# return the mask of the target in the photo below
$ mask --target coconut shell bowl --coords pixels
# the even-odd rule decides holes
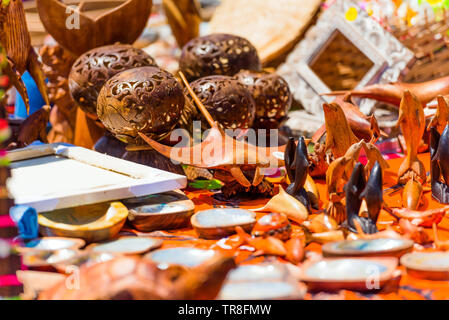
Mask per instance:
[[[194,212],[195,204],[182,192],[178,190],[161,194],[151,195],[129,199],[123,201],[129,210],[128,221],[137,231],[148,232],[158,230],[167,230],[188,227],[190,224],[190,219]]]
[[[88,243],[104,241],[112,238],[116,236],[126,221],[128,214],[128,210],[121,202],[108,202],[98,204],[82,206],[51,211],[51,212],[40,213],[38,219],[40,233],[46,236],[72,237],[82,239]]]

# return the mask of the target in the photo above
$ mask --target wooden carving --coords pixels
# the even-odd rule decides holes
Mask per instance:
[[[245,187],[257,186],[262,183],[263,179],[262,168],[270,167],[270,164],[279,164],[284,162],[273,156],[273,152],[278,151],[283,147],[264,148],[258,147],[235,139],[225,134],[219,123],[214,120],[190,86],[182,73],[180,73],[188,91],[194,100],[211,127],[208,135],[201,144],[197,144],[191,147],[171,147],[158,143],[141,132],[138,133],[140,137],[153,148],[166,157],[181,163],[202,168],[215,169],[227,172],[241,185]],[[251,169],[255,172],[252,181],[249,181],[243,172]]]
[[[380,130],[376,119],[373,115],[369,117],[362,113],[358,107],[352,102],[351,95],[349,94],[343,97],[338,97],[332,102],[339,104],[342,109],[351,129],[357,138],[367,141],[376,142],[378,138],[382,135],[386,136],[386,134]],[[322,126],[314,135],[312,138],[312,142],[317,142],[326,131],[326,127]]]
[[[88,7],[89,3],[81,1],[79,5],[74,11],[61,1],[55,0],[37,0],[37,7],[40,17],[45,28],[59,44],[78,56],[89,50],[97,47],[118,42],[129,44],[133,43],[140,35],[146,26],[152,7],[152,0],[130,0],[124,1],[119,5],[111,10],[95,18],[88,16],[85,12]]]
[[[80,273],[80,285],[79,290],[67,289],[65,278],[55,286],[41,293],[38,299],[45,300],[111,300],[132,299],[136,300],[199,299],[212,299],[216,298],[229,271],[236,266],[233,259],[218,254],[201,265],[190,270],[176,265],[163,270],[159,269],[157,265],[148,259],[137,257],[120,257],[104,262],[82,267]]]
[[[371,174],[373,178],[367,191],[365,193],[366,186],[367,186],[365,178],[364,168],[362,164],[358,163],[355,167],[351,176],[348,182],[345,186],[346,200],[346,211],[347,219],[345,227],[346,227],[353,232],[357,232],[355,221],[359,223],[364,233],[372,234],[378,232],[376,224],[377,220],[373,220],[372,217],[376,217],[379,206],[379,190],[372,190],[375,188],[379,188],[378,181],[378,176],[382,174],[378,165],[376,171]],[[368,217],[359,216],[360,209],[362,205],[363,200],[365,200],[367,204],[370,203],[368,211],[370,211]],[[373,199],[366,201],[366,198],[371,198]],[[380,195],[380,201],[383,199]]]
[[[437,128],[433,127],[431,129],[430,156],[431,154],[431,184],[432,196],[441,203],[448,204],[449,202],[449,125],[446,125],[442,135],[438,134]]]
[[[359,97],[372,99],[383,102],[393,104],[391,105],[399,106],[402,100],[404,91],[409,91],[415,95],[419,101],[425,105],[440,95],[449,95],[449,76],[444,77],[429,81],[420,83],[403,83],[399,82],[386,84],[378,84],[367,86],[367,87],[350,91],[336,91],[329,93],[325,93],[325,95],[346,95],[350,93],[353,97]]]
[[[200,5],[197,0],[163,0],[162,3],[165,15],[169,24],[173,34],[175,37],[179,47],[181,48],[188,42],[199,35],[199,27],[201,22],[200,9],[201,11]]]
[[[350,127],[342,108],[339,104],[335,103],[329,104],[323,104],[323,108],[325,117],[326,135],[326,150],[331,149],[334,156],[336,158],[342,157],[346,152],[353,144],[358,142],[359,140],[354,134]]]
[[[307,147],[303,137],[300,137],[297,147],[295,144],[293,138],[290,138],[287,144],[284,157],[285,165],[288,177],[291,183],[285,191],[297,199],[310,211],[311,203],[308,194],[304,187],[308,174],[309,165]]]
[[[405,90],[401,102],[399,112],[399,118],[397,124],[400,127],[406,143],[407,151],[406,157],[400,167],[398,173],[398,182],[401,184],[409,184],[404,188],[403,197],[403,203],[406,208],[411,209],[416,209],[419,204],[422,192],[422,185],[426,180],[426,172],[424,166],[417,156],[418,150],[425,128],[425,118],[422,104],[414,94],[407,90]]]
[[[438,103],[437,108],[437,110],[434,116],[431,120],[427,128],[427,130],[429,130],[433,127],[435,127],[439,134],[442,134],[449,120],[449,96],[438,96],[437,99]]]
[[[0,43],[5,48],[7,56],[7,64],[3,71],[9,78],[11,83],[18,91],[24,100],[28,113],[29,109],[29,101],[26,88],[20,76],[27,70],[34,80],[46,104],[50,105],[45,82],[45,77],[43,73],[36,53],[31,45],[31,39],[27,27],[23,5],[21,0],[11,0],[6,6],[0,5]]]

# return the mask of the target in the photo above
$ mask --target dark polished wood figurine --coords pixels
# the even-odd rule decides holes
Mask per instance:
[[[449,204],[449,187],[448,183],[449,179],[449,125],[446,126],[441,136],[435,127],[431,128],[430,150],[431,160],[431,184],[432,196],[441,203],[445,204]]]

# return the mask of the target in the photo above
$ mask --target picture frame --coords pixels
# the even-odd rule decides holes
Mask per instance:
[[[39,212],[45,212],[60,209],[109,201],[118,200],[154,194],[185,188],[187,184],[186,177],[110,156],[91,150],[62,143],[34,145],[8,152],[12,176],[8,179],[7,184],[9,192],[14,199],[16,205],[25,205],[33,207]]]
[[[310,64],[326,47],[338,31],[347,39],[366,57],[374,64],[362,78],[354,89],[376,83],[385,83],[398,81],[407,69],[414,61],[414,54],[376,21],[372,18],[352,0],[337,0],[334,4],[322,13],[316,24],[309,29],[302,40],[288,56],[286,62],[279,67],[277,71],[281,76],[285,78],[289,85],[295,100],[301,103],[304,109],[294,114],[301,117],[307,113],[317,121],[310,121],[304,130],[314,132],[324,121],[322,105],[333,100],[334,96],[324,96],[320,94],[332,91],[326,83],[311,69]],[[377,102],[367,99],[362,99],[359,103],[360,110],[367,114],[371,112]],[[357,10],[357,15],[354,21],[349,21],[345,16],[348,9]],[[290,119],[285,125],[293,124],[296,126],[302,122],[297,119]],[[292,127],[293,132],[297,128]],[[304,131],[301,127],[300,131]]]

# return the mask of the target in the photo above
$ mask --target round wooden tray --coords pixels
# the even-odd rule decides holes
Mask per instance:
[[[65,249],[70,249],[77,250],[85,245],[85,241],[81,239],[61,237],[44,237],[38,238],[30,241],[23,245],[15,247],[18,252],[23,253],[33,251],[53,251]]]
[[[87,250],[91,250],[92,252],[96,252],[131,255],[138,254],[142,254],[149,251],[157,248],[161,246],[163,241],[159,239],[150,238],[146,237],[121,237],[121,238],[101,243],[90,244],[87,248]]]
[[[328,243],[322,246],[322,252],[324,257],[366,257],[383,256],[400,257],[404,254],[411,251],[414,243],[412,240],[400,239],[360,239],[356,240],[346,240]]]
[[[217,208],[197,212],[196,214],[192,216],[191,221],[192,226],[201,238],[210,239],[216,239],[225,237],[235,233],[235,227],[238,226],[242,227],[247,232],[251,232],[256,222],[256,214],[253,212],[248,210],[236,208]]]
[[[414,253],[410,253],[405,255],[400,259],[400,263],[405,266],[408,274],[414,277],[431,280],[436,280],[445,281],[449,280],[449,252],[416,252]]]
[[[177,248],[172,248],[157,250],[153,252],[147,254],[143,257],[161,265],[180,265],[186,267],[195,267],[200,265],[207,260],[213,257],[217,253],[213,250],[206,250],[194,248],[186,247],[175,247]]]
[[[336,259],[324,259],[317,261],[311,261],[304,263],[299,276],[300,280],[305,282],[308,286],[309,290],[318,291],[336,291],[346,289],[346,290],[363,291],[378,290],[388,281],[392,278],[398,263],[397,258],[340,258]]]

